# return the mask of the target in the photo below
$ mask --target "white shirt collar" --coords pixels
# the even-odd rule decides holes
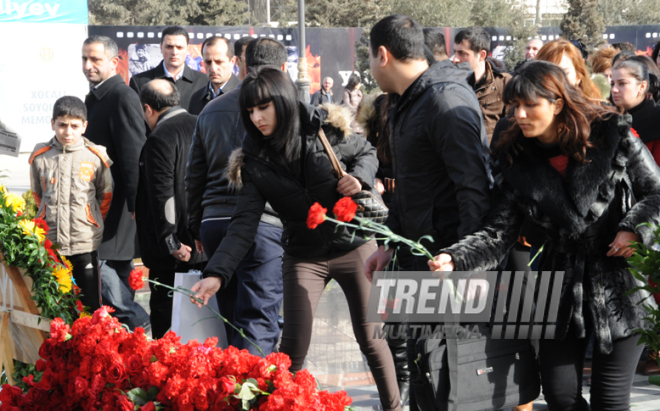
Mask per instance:
[[[216,94],[214,90],[211,82],[209,81],[208,87],[211,93],[212,97],[212,99],[214,99],[220,94]],[[219,89],[219,91],[223,91],[224,87],[225,87],[229,80],[228,79]]]
[[[168,70],[163,60],[163,66],[166,77],[173,78],[174,82],[176,82],[182,78],[184,73],[185,65],[182,68],[176,76],[173,76]]]

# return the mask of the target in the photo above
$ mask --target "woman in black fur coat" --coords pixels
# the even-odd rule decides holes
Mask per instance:
[[[660,170],[645,145],[630,133],[630,125],[611,109],[594,105],[567,83],[565,73],[555,64],[539,61],[526,65],[507,86],[503,96],[514,112],[514,120],[493,152],[493,161],[500,170],[495,195],[496,202],[482,229],[441,252],[430,265],[433,270],[480,271],[495,266],[510,246],[514,244],[524,217],[528,215],[545,229],[547,236],[539,271],[565,271],[554,340],[541,340],[539,354],[544,395],[550,410],[588,410],[588,404],[581,394],[583,361],[590,335],[595,334],[597,346],[593,356],[591,403],[592,410],[628,410],[634,372],[643,347],[636,345],[639,337],[634,331],[648,326],[644,319],[646,312],[638,303],[649,295],[644,292],[627,293],[639,284],[630,273],[626,258],[634,254],[629,242],[638,241],[650,246],[653,242],[652,229],[640,223],[660,224]],[[652,298],[644,302],[652,305]]]

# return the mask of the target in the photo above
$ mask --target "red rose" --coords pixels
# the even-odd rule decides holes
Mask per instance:
[[[83,396],[88,389],[89,385],[87,380],[84,378],[79,376],[74,379],[73,383],[74,391],[76,396],[83,397]]]
[[[119,384],[124,381],[127,377],[126,371],[123,362],[119,359],[113,359],[109,365],[107,375],[107,379],[109,383],[115,384]]]
[[[114,409],[118,411],[134,411],[134,404],[125,396],[121,394],[116,394],[116,405]]]
[[[325,221],[327,209],[322,207],[317,201],[310,208],[307,220],[307,226],[311,229],[315,229],[319,225]]]
[[[59,342],[64,342],[69,334],[70,329],[69,325],[65,323],[60,317],[54,319],[51,323],[50,328],[50,332],[51,338]]]
[[[630,130],[634,137],[635,136],[636,138],[640,138],[639,134],[637,133],[635,129],[631,127],[631,129]]]
[[[133,269],[130,274],[129,279],[129,284],[132,289],[137,291],[137,290],[141,289],[144,285],[144,281],[143,279],[142,272],[136,269]]]
[[[14,401],[23,394],[22,389],[16,386],[12,386],[8,384],[4,384],[0,393],[0,401],[4,404],[10,405]]]
[[[52,356],[53,348],[52,343],[51,345],[51,340],[45,340],[42,344],[39,350],[39,356],[44,359],[46,360],[50,360]]]
[[[355,215],[357,208],[357,204],[349,197],[344,197],[337,202],[333,208],[333,212],[338,220],[343,222],[347,222],[352,221]]]
[[[221,399],[223,399],[228,396],[234,394],[235,388],[236,388],[236,384],[235,380],[233,380],[227,377],[221,377],[217,384],[218,394]]]
[[[134,375],[140,372],[143,368],[142,360],[140,356],[135,354],[134,354],[130,356],[126,362],[126,367],[127,371],[129,374]]]
[[[47,366],[47,362],[42,359],[38,359],[40,360],[37,360],[36,364],[35,364],[37,371],[41,372],[45,371],[45,370]]]
[[[153,402],[149,402],[140,408],[140,411],[157,411]]]

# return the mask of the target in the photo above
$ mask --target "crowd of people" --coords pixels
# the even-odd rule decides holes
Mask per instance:
[[[161,338],[170,328],[173,302],[168,290],[151,285],[150,316],[136,303],[128,279],[139,255],[152,278],[173,286],[175,273],[201,267],[204,276],[192,289],[205,305],[215,294],[222,314],[267,354],[278,350],[290,356],[294,373],[302,368],[310,343],[315,310],[327,282],[336,279],[347,297],[354,334],[372,372],[384,410],[420,409],[424,377],[415,365],[414,339],[373,339],[375,323],[366,321],[372,274],[392,266],[408,271],[482,271],[496,269],[524,270],[531,259],[534,269],[565,272],[558,314],[556,339],[539,341],[538,360],[544,395],[550,410],[589,410],[582,393],[582,369],[589,340],[594,337],[590,408],[600,410],[628,410],[633,376],[642,350],[634,330],[646,327],[642,291],[628,293],[638,285],[627,268],[633,242],[653,243],[652,230],[641,223],[660,224],[660,145],[657,141],[660,90],[659,43],[651,57],[636,56],[622,45],[603,47],[590,57],[579,41],[530,39],[522,62],[511,72],[490,55],[490,35],[480,26],[457,32],[451,58],[442,31],[422,28],[410,17],[396,15],[383,18],[370,30],[369,69],[381,91],[363,96],[360,76],[350,75],[341,100],[332,94],[333,79],[327,76],[309,104],[299,101],[298,91],[286,72],[287,49],[275,39],[245,37],[233,43],[222,37],[208,37],[201,46],[206,75],[186,67],[188,32],[179,26],[166,27],[161,34],[162,63],[132,77],[128,87],[117,71],[119,56],[115,41],[99,35],[86,39],[82,49],[83,72],[91,85],[85,101],[66,96],[55,102],[52,125],[56,137],[37,146],[30,158],[32,188],[41,215],[51,227],[49,237],[71,261],[84,304],[94,310],[104,304],[114,307],[116,316],[130,328],[150,328],[154,338]],[[329,210],[340,198],[373,188],[390,208],[386,226],[406,238],[420,239],[436,258],[432,260],[355,234],[349,228],[324,225],[312,230],[306,224],[309,209],[316,201]],[[321,140],[327,138],[346,175],[337,179]],[[257,353],[255,346],[227,327],[228,344]],[[516,405],[515,411],[532,410],[529,403]]]

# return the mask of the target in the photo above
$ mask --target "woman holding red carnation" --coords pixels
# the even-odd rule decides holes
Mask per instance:
[[[367,359],[378,388],[384,410],[400,410],[400,400],[393,362],[385,340],[372,338],[376,323],[366,323],[368,297],[370,285],[363,273],[366,260],[376,249],[375,241],[353,233],[344,226],[337,229],[331,225],[318,225],[324,220],[326,212],[342,198],[372,187],[377,167],[376,151],[366,140],[353,134],[350,128],[351,114],[344,106],[324,105],[318,108],[299,102],[297,89],[288,76],[280,70],[265,66],[248,76],[241,86],[240,103],[242,120],[247,132],[242,149],[233,153],[230,159],[227,174],[230,181],[241,192],[227,234],[204,270],[205,278],[191,289],[205,302],[222,287],[226,285],[251,245],[267,201],[277,213],[284,226],[282,245],[285,252],[282,271],[284,287],[284,327],[280,351],[290,356],[292,362],[291,371],[300,371],[310,344],[314,312],[326,284],[333,278],[339,283],[347,297],[354,332],[361,350]],[[332,174],[332,165],[318,136],[322,128],[347,174],[339,180]],[[338,217],[345,219],[351,215],[351,208],[342,208]],[[315,203],[314,212],[308,217],[309,208]]]

